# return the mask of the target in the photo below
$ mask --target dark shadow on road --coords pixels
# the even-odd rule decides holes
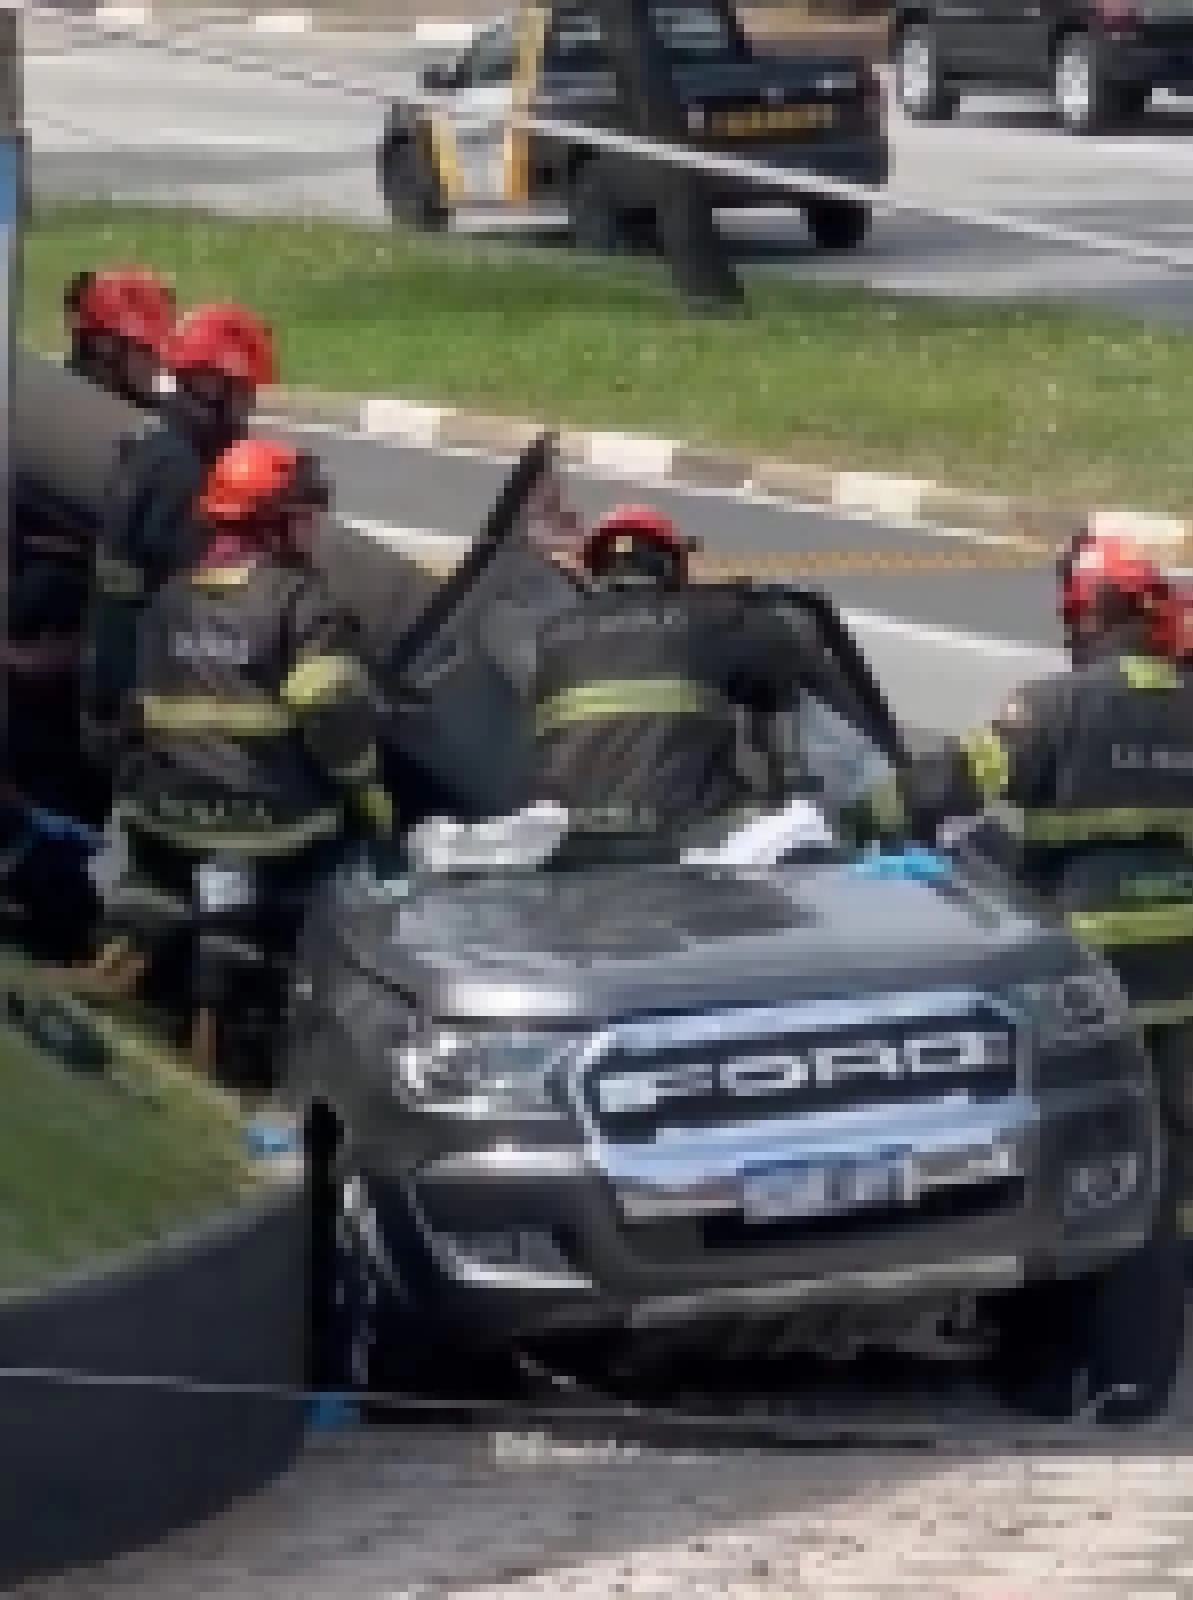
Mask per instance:
[[[1059,139],[1071,139],[1075,137],[1060,125],[1046,98],[1041,96],[1039,105],[1017,104],[1009,106],[991,103],[984,97],[963,98],[958,119],[962,125],[978,128],[1008,128],[1030,132],[1052,133]],[[1193,134],[1193,112],[1183,107],[1177,109],[1164,106],[1151,106],[1139,121],[1116,128],[1111,135],[1082,137],[1081,144],[1096,147],[1127,139],[1166,137],[1188,137]]]

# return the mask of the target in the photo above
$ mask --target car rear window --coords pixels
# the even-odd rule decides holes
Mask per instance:
[[[725,15],[714,7],[676,3],[672,0],[654,0],[649,9],[654,29],[670,54],[687,58],[723,57],[733,52],[734,41]]]
[[[655,31],[669,54],[685,60],[722,59],[735,53],[735,40],[725,15],[714,6],[685,4],[672,0],[651,0],[649,11]],[[600,23],[591,11],[568,8],[555,11],[546,53],[548,68],[558,71],[587,71],[608,66]]]

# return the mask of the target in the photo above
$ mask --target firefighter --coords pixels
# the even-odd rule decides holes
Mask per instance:
[[[320,515],[330,499],[316,458],[289,445],[252,438],[223,452],[209,474],[198,508],[206,540],[191,569],[167,581],[147,607],[141,625],[134,717],[117,784],[117,801],[129,857],[129,870],[113,898],[106,946],[84,979],[108,994],[138,984],[155,956],[193,913],[192,886],[197,867],[213,859],[249,872],[256,884],[254,920],[293,935],[304,890],[354,831],[387,836],[393,823],[390,800],[378,780],[378,705],[356,649],[357,625],[334,606],[311,560]],[[201,939],[191,990],[196,1064],[209,1071],[223,975],[218,943]]]
[[[64,294],[64,313],[70,341],[67,369],[138,407],[154,407],[163,347],[177,316],[174,289],[158,275],[146,269],[129,267],[80,272],[70,281]]]
[[[756,739],[767,757],[771,792],[787,793],[802,780],[797,757],[778,736],[779,712],[816,679],[816,665],[791,627],[752,600],[748,589],[689,585],[687,546],[670,520],[649,506],[618,506],[598,523],[583,542],[582,563],[590,583],[577,606],[546,625],[537,642],[530,696],[534,715],[533,799],[550,799],[570,809],[612,811],[648,828],[673,826],[732,812],[753,797],[739,769],[738,708],[754,713]]]
[[[926,840],[943,819],[979,816],[991,806],[1009,808],[1009,824],[986,829],[1007,866],[1064,912],[1075,935],[1114,964],[1147,1037],[1173,1143],[1183,1234],[1193,1233],[1193,847],[1193,617],[1189,599],[1138,544],[1120,536],[1085,533],[1076,539],[1059,564],[1060,610],[1073,670],[1021,686],[990,725],[918,762],[904,790],[913,831]]]
[[[7,636],[0,653],[7,697],[6,776],[34,801],[101,827],[109,806],[106,781],[79,748],[79,681],[82,635],[90,585],[92,542],[49,525],[44,515],[18,488],[13,507]],[[71,340],[67,366],[75,373],[137,406],[150,406],[164,342],[174,320],[174,297],[169,285],[152,273],[135,267],[79,273],[67,287],[63,301]]]
[[[137,619],[144,604],[171,575],[191,564],[195,531],[192,509],[207,471],[228,445],[245,436],[258,389],[276,380],[276,364],[271,330],[252,313],[236,305],[213,304],[196,307],[178,321],[163,346],[163,364],[176,387],[160,401],[161,426],[130,442],[123,451],[105,511],[96,557],[82,697],[82,732],[85,746],[102,764],[120,737],[113,718],[132,685]]]

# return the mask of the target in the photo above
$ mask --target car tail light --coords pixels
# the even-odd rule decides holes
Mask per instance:
[[[1128,32],[1136,27],[1139,19],[1134,0],[1096,0],[1096,14],[1099,22],[1106,31],[1113,33]]]

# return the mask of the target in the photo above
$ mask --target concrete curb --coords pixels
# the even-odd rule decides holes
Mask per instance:
[[[1052,505],[1033,500],[969,491],[930,481],[871,472],[843,471],[757,456],[750,452],[691,445],[681,441],[602,431],[564,430],[560,434],[561,454],[569,465],[666,485],[756,495],[889,519],[993,535],[1047,555],[1064,546],[1077,530],[1096,523],[1105,531],[1121,531],[1163,547],[1174,561],[1183,556],[1193,566],[1193,521],[1127,510]],[[428,448],[460,448],[513,457],[547,425],[535,421],[494,417],[392,397],[359,397],[277,389],[263,399],[262,412],[293,421],[339,427],[382,440]]]

